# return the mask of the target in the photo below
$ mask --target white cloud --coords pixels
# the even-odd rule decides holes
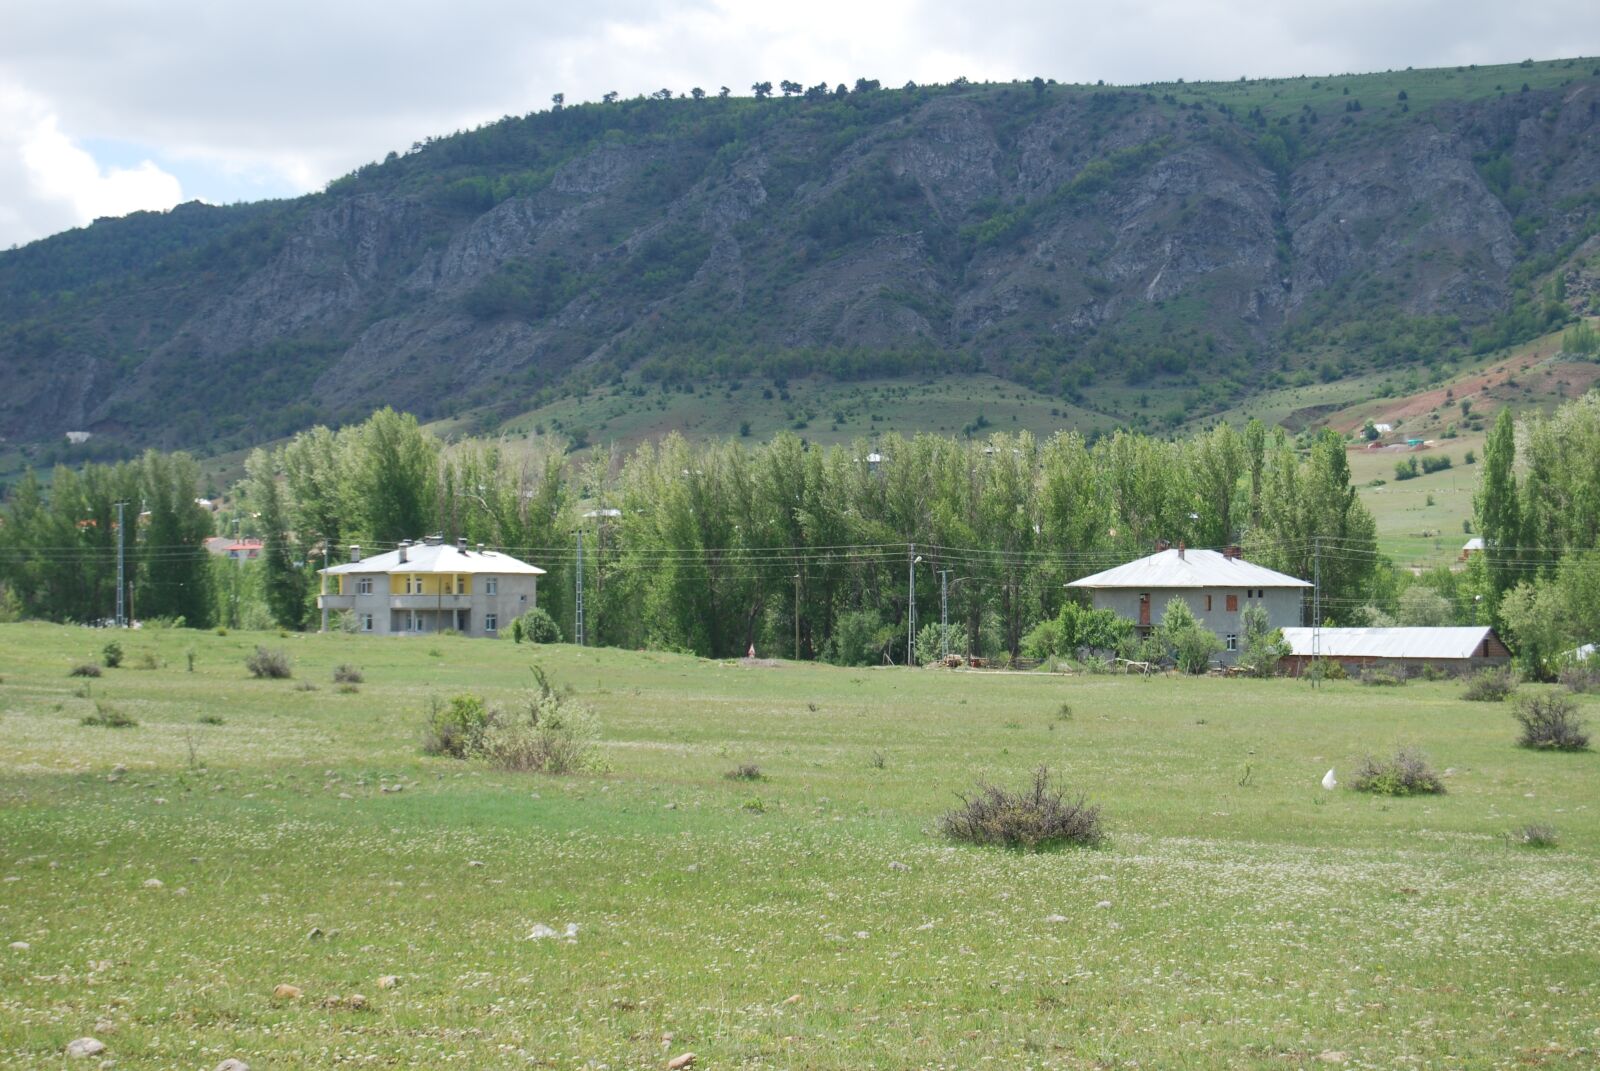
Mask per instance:
[[[613,90],[631,94],[726,85],[745,95],[754,80],[846,83],[868,76],[884,83],[1025,78],[1120,82],[1325,73],[1591,55],[1600,50],[1600,28],[1591,0],[1546,0],[1514,6],[1495,0],[1329,0],[1317,5],[1242,0],[980,0],[820,0],[788,4],[761,0],[469,0],[279,0],[269,5],[218,5],[212,0],[78,0],[66,5],[0,0],[0,83],[26,90],[27,108],[0,99],[0,243],[38,236],[123,204],[166,199],[173,177],[152,164],[116,170],[73,154],[104,140],[147,147],[193,194],[216,201],[305,191],[418,139],[545,107],[558,90],[573,104]],[[49,197],[41,198],[20,146],[31,139]]]
[[[16,88],[0,88],[0,246],[26,241],[65,227],[85,224],[101,216],[118,216],[142,209],[167,209],[184,199],[180,181],[148,159],[130,168],[102,167],[91,154],[60,129],[59,119],[42,99]]]

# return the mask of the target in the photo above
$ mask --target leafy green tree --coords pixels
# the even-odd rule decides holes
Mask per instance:
[[[263,543],[261,563],[265,600],[274,621],[280,627],[299,630],[304,627],[308,612],[307,597],[309,588],[304,557],[296,566],[296,558],[274,456],[259,448],[251,454],[246,463],[248,482],[247,498],[258,514],[258,523]]]
[[[437,529],[438,516],[435,508],[439,452],[437,440],[421,429],[415,417],[386,408],[375,413],[357,430],[349,480],[349,502],[367,536],[382,544],[394,544],[402,540],[422,538]]]
[[[204,540],[212,534],[211,514],[196,503],[199,480],[198,465],[185,453],[165,455],[150,450],[141,461],[142,485],[149,517],[142,531],[144,567],[136,611],[141,618],[183,619],[190,627],[210,627],[214,606],[210,592],[210,564]]]
[[[1211,631],[1200,624],[1186,600],[1175,595],[1165,606],[1159,629],[1159,637],[1182,671],[1191,674],[1200,674],[1206,671],[1212,659],[1222,648],[1221,640]]]
[[[1502,408],[1486,440],[1480,485],[1475,500],[1476,522],[1484,544],[1483,555],[1487,569],[1488,593],[1496,624],[1504,623],[1499,612],[1506,594],[1516,581],[1516,561],[1523,538],[1522,511],[1514,469],[1516,461],[1515,426],[1509,408]]]
[[[1276,674],[1279,662],[1291,652],[1280,629],[1271,629],[1269,616],[1265,608],[1258,604],[1253,603],[1246,606],[1240,617],[1242,636],[1238,659],[1239,664],[1250,668],[1252,675],[1259,677],[1269,677]]]

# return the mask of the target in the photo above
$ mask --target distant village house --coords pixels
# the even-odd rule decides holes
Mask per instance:
[[[1089,591],[1095,609],[1108,609],[1132,621],[1143,635],[1160,624],[1163,611],[1171,598],[1183,598],[1201,624],[1216,634],[1224,647],[1218,659],[1231,665],[1243,640],[1242,612],[1253,604],[1266,610],[1270,629],[1285,628],[1302,623],[1304,592],[1312,587],[1310,583],[1243,560],[1236,546],[1223,551],[1187,549],[1180,545],[1070,583],[1068,587]]]
[[[327,632],[330,611],[352,613],[356,631],[370,634],[411,635],[453,630],[463,635],[492,637],[510,626],[511,621],[537,606],[537,579],[546,571],[500,552],[479,547],[470,550],[464,539],[451,544],[437,537],[417,542],[404,541],[393,551],[362,559],[359,546],[351,546],[349,562],[319,570],[323,584],[317,601],[322,614],[322,630]]]

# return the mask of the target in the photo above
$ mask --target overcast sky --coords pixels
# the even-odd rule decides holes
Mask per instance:
[[[1130,82],[1346,72],[1600,54],[1600,23],[1594,0],[1138,0],[803,0],[662,0],[384,1],[332,0],[239,4],[209,0],[0,0],[0,249],[109,215],[196,199],[219,203],[298,194],[422,138],[545,107],[556,91],[576,103],[615,89],[623,94],[726,85],[745,95],[755,80],[924,82],[1049,77],[1062,81]]]

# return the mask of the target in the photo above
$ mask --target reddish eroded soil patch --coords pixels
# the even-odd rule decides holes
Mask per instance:
[[[1370,402],[1346,411],[1346,415],[1329,425],[1346,434],[1357,432],[1368,419],[1390,423],[1413,423],[1439,409],[1441,413],[1465,400],[1473,400],[1475,411],[1488,416],[1510,399],[1522,396],[1522,386],[1532,387],[1532,397],[1574,398],[1588,391],[1600,377],[1600,365],[1550,360],[1559,350],[1559,341],[1495,364],[1481,372],[1455,380],[1446,385],[1399,399]],[[1517,380],[1517,386],[1508,385],[1508,380]]]

